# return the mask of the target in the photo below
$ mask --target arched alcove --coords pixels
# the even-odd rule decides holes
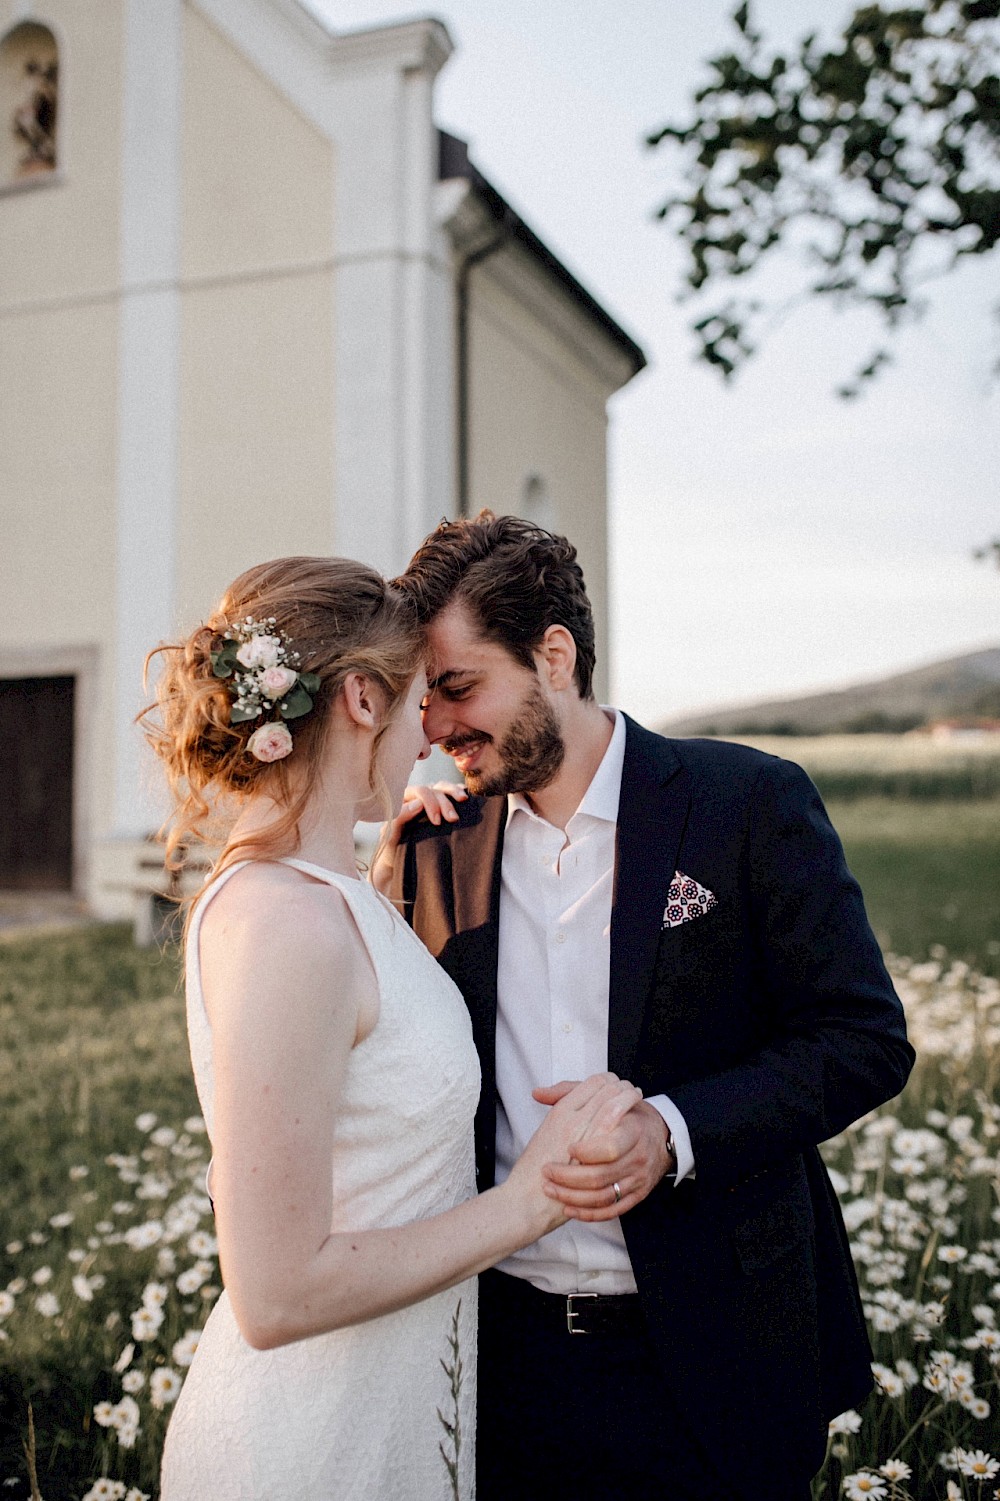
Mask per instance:
[[[15,26],[0,39],[0,188],[47,180],[55,173],[58,165],[57,138],[58,99],[58,46],[53,32],[41,22],[25,21]]]

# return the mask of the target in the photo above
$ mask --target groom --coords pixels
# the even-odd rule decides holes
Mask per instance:
[[[912,1060],[902,1014],[836,835],[809,780],[797,766],[733,744],[663,739],[593,700],[593,618],[572,545],[518,518],[481,516],[439,526],[400,577],[427,625],[432,667],[425,733],[453,757],[470,793],[436,823],[422,816],[408,826],[395,856],[394,889],[414,927],[465,995],[484,1071],[476,1138],[480,1189],[503,1179],[558,1089],[537,1087],[609,1068],[639,1086],[644,1097],[613,1138],[550,1175],[573,1219],[481,1279],[479,1370],[479,1500],[648,1497],[663,1501],[807,1501],[809,1479],[823,1461],[828,1418],[861,1402],[871,1385],[870,1351],[841,1215],[816,1146],[903,1088]]]

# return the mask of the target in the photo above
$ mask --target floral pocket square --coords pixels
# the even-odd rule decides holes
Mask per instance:
[[[704,915],[719,904],[714,893],[683,872],[676,870],[669,887],[667,905],[663,914],[662,929],[676,927]]]

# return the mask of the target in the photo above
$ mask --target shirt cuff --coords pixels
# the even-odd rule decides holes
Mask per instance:
[[[667,1095],[658,1095],[647,1098],[646,1102],[653,1106],[665,1121],[671,1136],[676,1163],[675,1186],[694,1170],[694,1160],[689,1131],[683,1116],[678,1108]]]

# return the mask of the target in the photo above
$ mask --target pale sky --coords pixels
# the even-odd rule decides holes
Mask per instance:
[[[644,348],[651,366],[611,402],[610,518],[613,700],[650,724],[687,709],[800,692],[875,676],[1000,641],[1000,574],[970,554],[1000,531],[1000,389],[989,385],[992,342],[988,309],[997,299],[997,256],[940,285],[939,308],[900,340],[895,363],[860,402],[846,405],[831,393],[872,349],[880,332],[874,319],[808,305],[786,321],[730,389],[693,357],[687,310],[675,303],[682,257],[669,231],[650,217],[673,168],[664,150],[649,153],[641,144],[645,132],[668,119],[683,119],[704,59],[730,43],[732,0],[459,0],[410,10],[398,0],[310,0],[333,27],[346,29],[430,12],[444,20],[458,48],[437,81],[437,123],[466,139],[479,168]],[[754,15],[767,36],[784,44],[853,10],[825,0],[758,0]]]

